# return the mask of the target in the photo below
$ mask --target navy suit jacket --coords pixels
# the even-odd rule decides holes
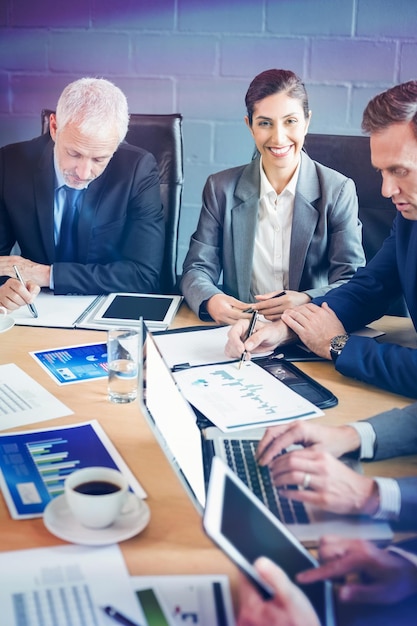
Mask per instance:
[[[53,164],[53,140],[46,134],[30,141],[8,145],[0,150],[0,255],[8,255],[17,241],[23,257],[41,264],[53,265],[54,290],[56,294],[100,294],[114,292],[158,292],[164,245],[164,218],[161,204],[158,168],[153,154],[125,143],[121,144],[101,176],[91,182],[83,197],[78,226],[78,262],[66,263],[55,263],[54,225],[54,196],[55,176]]]
[[[390,236],[386,239],[381,249],[365,267],[360,269],[347,283],[331,291],[324,297],[317,298],[312,301],[320,305],[325,300],[336,314],[348,332],[358,329],[384,315],[389,304],[403,294],[414,326],[417,330],[417,222],[405,219],[399,213],[394,221]],[[388,343],[380,343],[374,339],[356,336],[351,336],[336,363],[336,369],[343,374],[377,386],[395,393],[417,398],[417,349],[410,348]]]
[[[417,454],[417,402],[402,409],[392,409],[367,420],[372,426],[376,434],[376,441],[375,452],[373,460],[380,460],[393,457]],[[417,527],[417,476],[397,479],[401,493],[401,507],[399,521],[408,527]]]

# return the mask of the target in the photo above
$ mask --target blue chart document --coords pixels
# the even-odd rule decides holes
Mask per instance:
[[[125,474],[133,491],[141,497],[146,497],[145,493],[97,421],[94,420],[83,424],[0,435],[0,485],[13,519],[40,517],[49,501],[63,493],[65,479],[73,470],[94,465],[118,469]]]
[[[273,424],[296,419],[308,419],[323,415],[321,410],[252,361],[246,361],[240,370],[236,363],[225,363],[194,367],[174,372],[173,375],[186,399],[220,429],[224,432],[232,432],[237,430],[269,426]]]
[[[99,344],[88,344],[75,346],[71,346],[48,350],[39,351],[30,353],[35,359],[59,385],[81,382],[108,376],[107,351],[107,346],[103,343]]]

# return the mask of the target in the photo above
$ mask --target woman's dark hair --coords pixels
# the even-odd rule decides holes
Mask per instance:
[[[303,109],[306,120],[309,114],[308,96],[304,85],[300,78],[290,70],[276,69],[269,69],[259,74],[252,80],[245,97],[245,102],[250,126],[252,126],[254,108],[257,102],[267,97],[284,91],[290,97],[299,100]]]
[[[402,84],[397,85],[374,97],[368,104],[363,114],[362,125],[362,129],[369,134],[383,130],[388,126],[395,123],[412,122],[414,132],[417,138],[417,81],[413,80]]]

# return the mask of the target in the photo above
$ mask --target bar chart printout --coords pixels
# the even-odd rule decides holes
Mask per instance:
[[[49,501],[63,493],[65,479],[72,471],[86,466],[97,465],[119,469],[125,473],[133,490],[141,497],[147,496],[97,421],[93,420],[87,423],[42,430],[43,429],[9,434],[0,434],[0,485],[12,516],[16,519],[41,516]]]
[[[8,571],[7,577],[3,577],[0,590],[1,622],[5,626],[103,626],[109,622],[102,610],[103,606],[110,604],[123,610],[135,623],[144,624],[144,617],[141,609],[131,588],[129,575],[119,547],[117,544],[99,548],[71,545],[0,553],[0,571]]]

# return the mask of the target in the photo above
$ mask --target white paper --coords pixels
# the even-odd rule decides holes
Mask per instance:
[[[42,290],[35,300],[34,304],[38,312],[38,317],[34,318],[30,313],[27,306],[23,306],[9,314],[14,318],[17,325],[55,327],[70,328],[74,326],[76,321],[91,304],[96,300],[97,296],[71,296],[65,295],[57,296],[52,292]]]
[[[213,626],[220,623],[217,617],[216,601],[214,587],[217,587],[216,593],[221,595],[221,599],[217,598],[217,602],[223,603],[224,614],[226,621],[221,622],[223,626],[235,626],[235,621],[228,577],[224,575],[178,575],[174,576],[136,576],[131,578],[131,583],[134,590],[151,588],[155,591],[170,624],[178,625],[191,624],[198,626]]]
[[[258,427],[296,419],[308,419],[323,415],[322,411],[252,361],[245,361],[239,370],[237,363],[218,364],[192,368],[176,372],[173,374],[187,400],[199,410],[223,432],[227,432]]]
[[[56,398],[15,364],[0,365],[0,430],[6,429],[35,422],[47,420],[72,414],[72,410]]]
[[[110,605],[138,624],[144,624],[144,617],[131,587],[129,575],[120,550],[117,545],[99,548],[94,548],[72,545],[47,548],[40,548],[0,553],[0,570],[8,575],[3,575],[0,590],[1,624],[9,626],[68,626],[68,624],[88,626],[108,626],[115,622],[105,615],[102,607]]]
[[[192,366],[236,361],[236,357],[230,358],[225,355],[225,348],[227,341],[227,335],[231,327],[229,326],[222,326],[205,330],[156,334],[154,338],[167,364],[171,368],[180,365],[187,364]],[[268,353],[256,354],[256,357],[264,356],[271,353],[271,350]]]

